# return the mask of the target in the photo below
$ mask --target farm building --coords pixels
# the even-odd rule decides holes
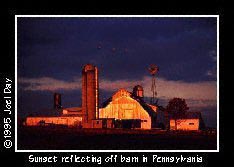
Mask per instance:
[[[77,107],[72,107],[74,108],[66,108],[62,110],[62,114],[58,115],[59,114],[52,114],[45,116],[31,116],[26,118],[26,125],[29,126],[52,125],[61,125],[73,127],[80,126],[82,122],[82,119],[81,108]]]
[[[102,108],[99,109],[99,118],[105,119],[109,119],[111,118],[115,120],[115,127],[118,128],[135,128],[150,129],[156,126],[157,111],[157,107],[146,103],[143,99],[143,88],[138,85],[133,89],[133,93],[129,92],[125,89],[121,89],[114,93],[112,97],[110,98],[105,102],[103,104]]]
[[[187,112],[184,117],[178,119],[170,118],[170,130],[198,130],[203,129],[205,125],[200,112]]]

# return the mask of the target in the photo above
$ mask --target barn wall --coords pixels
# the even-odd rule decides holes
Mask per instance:
[[[145,111],[139,103],[130,97],[129,98],[127,92],[119,92],[113,96],[113,101],[104,108],[101,108],[99,111],[99,117],[102,118],[107,118],[126,119],[140,119],[144,121],[142,122],[141,123],[141,128],[148,129],[152,128],[151,127],[151,118],[147,112],[148,111]],[[126,93],[126,96],[123,96],[124,93]]]
[[[114,124],[113,120],[107,120],[107,128],[114,128]]]
[[[177,121],[177,130],[199,130],[199,119],[180,119],[178,120]],[[170,128],[171,130],[175,130],[175,121],[176,120],[172,119],[170,121]]]
[[[102,121],[103,120],[92,120],[92,128],[102,128],[102,123],[103,125]]]
[[[144,129],[151,129],[151,118],[149,117],[146,119],[141,120],[141,128]]]
[[[83,117],[27,117],[26,121],[26,125],[29,126],[38,126],[40,121],[45,121],[46,124],[55,124],[60,125],[75,126],[79,125],[80,122],[81,124],[82,118]]]

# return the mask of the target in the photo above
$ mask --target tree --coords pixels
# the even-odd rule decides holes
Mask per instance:
[[[185,101],[185,99],[179,98],[175,98],[171,99],[166,107],[166,112],[168,112],[172,117],[175,121],[175,130],[177,130],[177,120],[185,116],[187,111],[188,111],[189,107],[187,105]]]

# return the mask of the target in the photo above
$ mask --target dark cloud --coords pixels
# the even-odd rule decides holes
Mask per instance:
[[[147,66],[152,63],[160,65],[160,75],[165,78],[177,80],[177,79],[190,80],[205,80],[204,74],[210,67],[212,63],[209,57],[209,51],[216,48],[216,18],[20,18],[18,22],[18,43],[19,75],[24,77],[43,76],[46,74],[51,77],[64,78],[68,79],[75,75],[80,76],[80,68],[87,63],[94,63],[99,67],[102,73],[100,73],[101,77],[114,79],[135,78],[139,78],[147,73]],[[102,48],[97,50],[97,45],[102,42]],[[125,51],[126,47],[128,51]]]

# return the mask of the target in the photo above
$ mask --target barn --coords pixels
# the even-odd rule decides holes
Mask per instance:
[[[143,88],[139,85],[138,85],[134,87],[133,92],[128,92],[128,91],[124,89],[120,89],[112,95],[109,99],[104,102],[102,106],[99,110],[99,119],[111,119],[115,120],[115,128],[133,128],[150,129],[156,127],[157,111],[157,106],[151,105],[146,103],[143,99]]]
[[[204,122],[201,115],[201,112],[187,112],[184,117],[178,119],[170,118],[170,130],[193,130],[195,131],[203,129],[205,126]]]
[[[26,118],[26,125],[29,126],[48,126],[57,125],[61,125],[69,127],[76,127],[81,126],[82,120],[82,115],[81,110],[83,110],[79,107],[74,107],[70,108],[64,108],[62,111],[62,113],[57,113],[49,112],[51,113],[44,116],[30,116]]]

